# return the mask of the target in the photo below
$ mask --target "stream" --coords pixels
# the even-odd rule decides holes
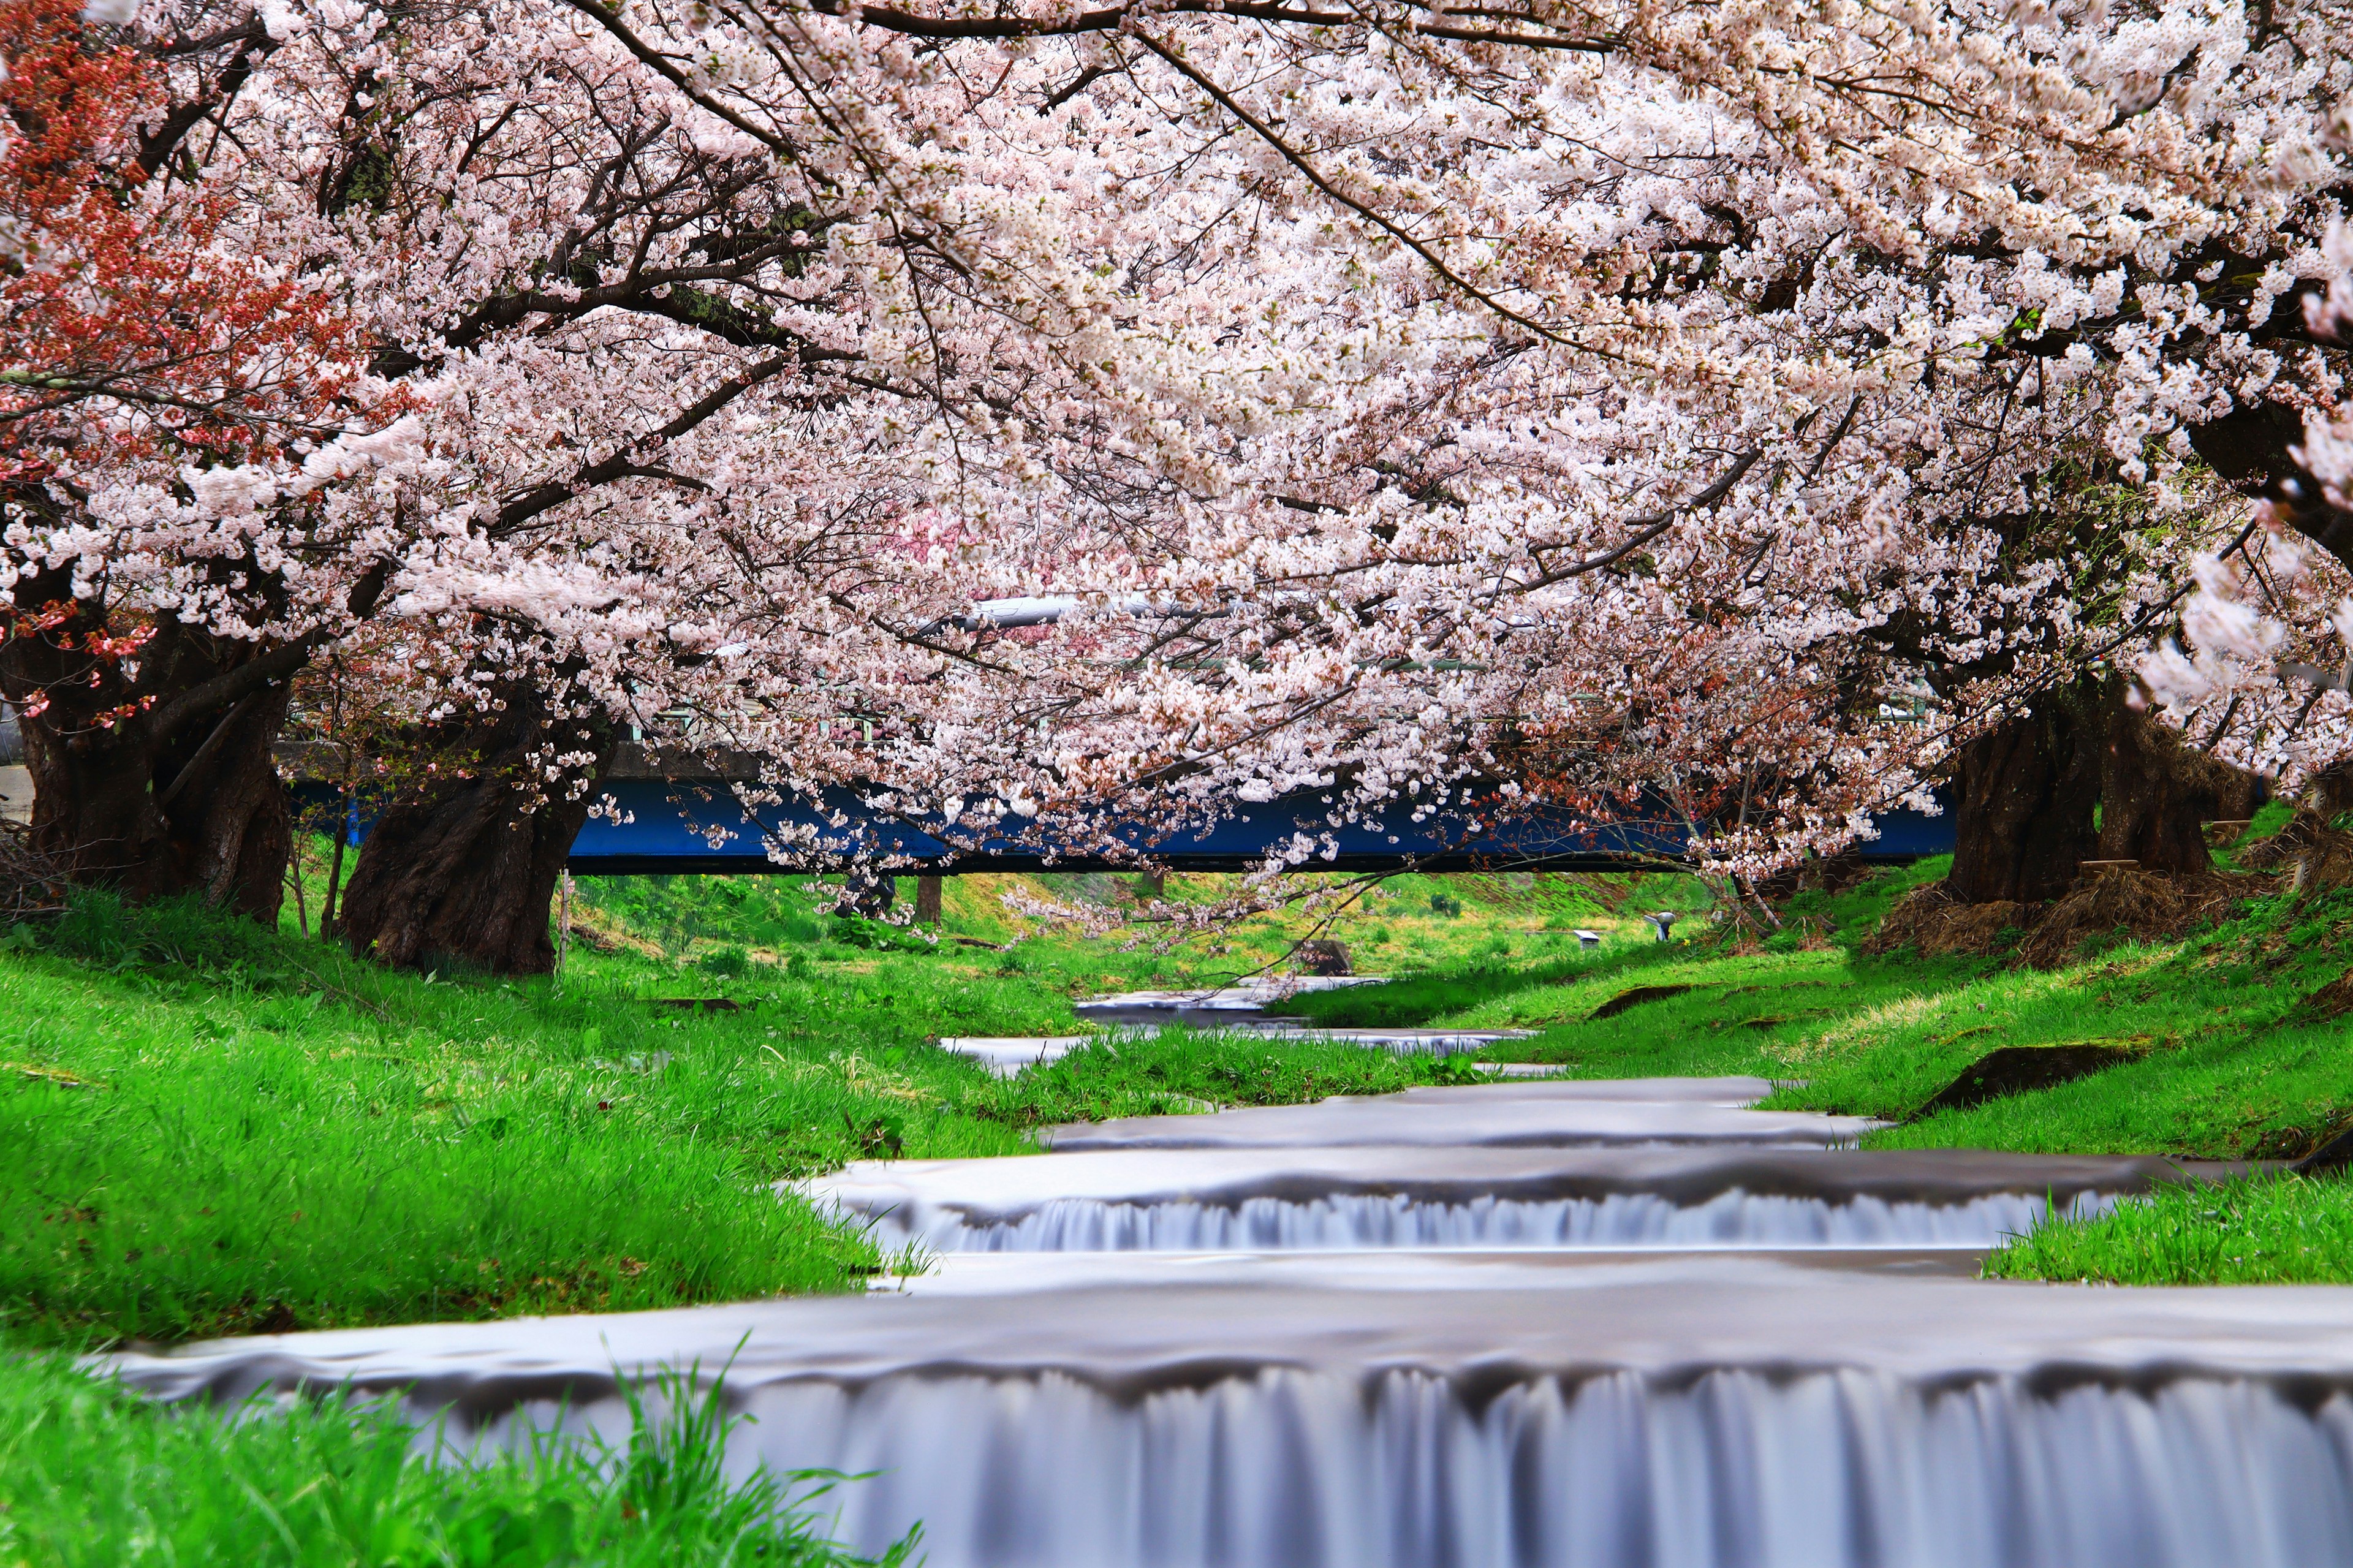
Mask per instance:
[[[2324,1288],[2116,1289],[1977,1280],[1983,1251],[2056,1208],[2084,1215],[2195,1173],[2158,1160],[1854,1149],[1869,1121],[1746,1109],[1770,1089],[1759,1079],[1512,1080],[1055,1129],[1036,1158],[858,1163],[807,1186],[811,1196],[935,1255],[930,1268],[859,1298],[783,1300],[665,1311],[284,1335],[111,1358],[125,1381],[165,1400],[343,1384],[404,1394],[455,1441],[509,1442],[527,1426],[626,1429],[617,1377],[666,1366],[726,1371],[741,1464],[859,1474],[823,1500],[841,1538],[876,1551],[922,1522],[924,1559],[941,1568],[1428,1568],[1514,1564],[1642,1568],[1865,1565],[2232,1568],[2353,1561],[2353,1291]]]

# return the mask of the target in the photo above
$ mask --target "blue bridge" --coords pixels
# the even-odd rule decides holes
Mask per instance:
[[[1272,848],[1303,833],[1320,847],[1306,869],[1354,872],[1409,868],[1435,871],[1662,869],[1688,860],[1689,830],[1662,809],[1600,825],[1561,806],[1522,807],[1506,816],[1472,808],[1425,810],[1417,821],[1412,802],[1398,802],[1383,816],[1352,824],[1334,824],[1324,794],[1309,791],[1240,809],[1215,823],[1157,837],[1122,829],[1119,840],[1176,871],[1233,871],[1258,865]],[[623,775],[607,782],[620,818],[592,817],[574,842],[569,867],[575,875],[759,873],[788,870],[767,858],[765,842],[772,832],[812,831],[822,847],[847,860],[859,850],[902,861],[902,872],[947,872],[1134,869],[1133,859],[1073,852],[1014,837],[954,841],[945,826],[877,816],[849,788],[828,791],[822,799],[745,811],[723,780]],[[1878,820],[1879,837],[1860,847],[1864,859],[1898,864],[1953,849],[1953,816],[1899,811]]]

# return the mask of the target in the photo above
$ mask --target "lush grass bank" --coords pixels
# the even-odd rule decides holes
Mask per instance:
[[[2344,1023],[2306,1014],[2302,1000],[2353,963],[2353,890],[2303,900],[2275,893],[2246,900],[2229,921],[2179,942],[2123,942],[2056,972],[2026,971],[1996,957],[1926,959],[1905,951],[1872,958],[1858,950],[1868,920],[1840,920],[1838,940],[1804,945],[1785,938],[1744,953],[1692,942],[1634,944],[1523,965],[1465,964],[1397,985],[1298,998],[1296,1006],[1326,1021],[1531,1028],[1537,1036],[1493,1047],[1490,1057],[1556,1062],[1577,1076],[1748,1072],[1784,1083],[1772,1104],[1878,1117],[1899,1124],[1873,1137],[1878,1146],[1969,1146],[2265,1159],[2303,1153],[2353,1116],[2353,1054],[2343,1050]],[[1961,1110],[1925,1110],[1970,1064],[1997,1047],[2073,1044],[2113,1047],[2121,1065],[2075,1081]],[[1943,868],[1933,862],[1826,905],[1834,917],[1884,900],[1890,887],[1932,879]]]
[[[607,1454],[553,1441],[526,1455],[493,1455],[476,1464],[425,1465],[411,1455],[413,1429],[384,1412],[329,1399],[242,1420],[235,1412],[162,1409],[86,1377],[55,1356],[11,1357],[0,1377],[0,1565],[12,1568],[659,1568],[691,1563],[700,1568],[845,1568],[854,1561],[813,1532],[807,1504],[821,1503],[821,1482],[762,1475],[731,1480],[721,1465],[726,1424],[714,1401],[687,1396],[649,1409],[625,1449]]]
[[[1262,919],[1228,934],[1220,953],[1077,938],[1007,910],[997,879],[949,883],[948,940],[935,949],[888,930],[831,920],[797,881],[674,879],[606,883],[591,898],[606,952],[575,950],[560,986],[384,975],[293,935],[252,933],[183,911],[119,912],[93,901],[57,932],[0,952],[0,1010],[21,1024],[0,1037],[0,1320],[16,1339],[72,1345],[329,1323],[638,1306],[856,1285],[881,1262],[864,1242],[770,1196],[770,1184],[863,1156],[1019,1154],[1039,1123],[1397,1089],[1441,1069],[1352,1048],[1186,1037],[1105,1044],[1006,1081],[929,1044],[938,1035],[1078,1033],[1071,997],[1117,986],[1197,983],[1253,969],[1282,951],[1282,922]],[[1749,952],[1642,941],[1630,910],[1672,901],[1690,890],[1588,879],[1422,879],[1374,907],[1408,973],[1391,985],[1298,996],[1292,1007],[1335,1024],[1495,1026],[1538,1031],[1488,1054],[1593,1076],[1745,1072],[1785,1081],[1778,1104],[1875,1115],[1895,1123],[1874,1142],[2263,1159],[2299,1153],[2336,1129],[2353,1095],[2341,1027],[2297,1006],[2353,957],[2353,894],[2251,899],[2225,924],[2183,942],[2119,945],[2049,973],[1988,958],[1865,957],[1859,942],[1898,895],[1942,871],[1932,862],[1799,909],[1833,939],[1783,935]],[[1936,1092],[1994,1047],[2105,1043],[2131,1058],[2094,1077],[1962,1110],[1923,1112]],[[1033,879],[1032,897],[1135,904],[1122,879]],[[678,1013],[655,1000],[723,995],[744,1012]],[[1572,929],[1589,921],[1611,937],[1597,953],[1577,949]],[[1220,892],[1174,878],[1171,898]]]
[[[567,1449],[456,1471],[409,1458],[412,1434],[381,1411],[308,1405],[243,1422],[121,1398],[46,1349],[374,1322],[645,1307],[793,1291],[856,1289],[882,1261],[865,1239],[776,1194],[773,1184],[869,1155],[1023,1154],[1040,1123],[1406,1088],[1443,1069],[1359,1049],[1214,1038],[1105,1043],[1008,1081],[932,1044],[939,1035],[1077,1033],[1073,994],[1255,968],[1250,953],[1168,958],[1050,937],[1002,952],[818,919],[766,889],[773,930],[731,910],[764,888],[623,887],[598,951],[575,945],[560,984],[387,974],[290,930],[270,934],[183,907],[127,910],[93,898],[51,927],[0,932],[0,1564],[610,1564],[844,1563],[793,1506],[806,1484],[723,1480],[710,1423],[655,1423],[626,1454],[596,1458]],[[1016,936],[982,906],[974,942]],[[736,1011],[665,1007],[678,998],[724,998]]]
[[[13,1347],[0,1418],[0,1568],[24,1562],[727,1562],[728,1544],[626,1510],[628,1464],[586,1470],[562,1459],[444,1478],[395,1462],[409,1439],[377,1415],[329,1408],[226,1430],[122,1404],[38,1351],[272,1329],[633,1307],[859,1286],[882,1261],[865,1240],[775,1194],[774,1184],[861,1157],[1023,1154],[1040,1123],[1392,1089],[1450,1074],[1446,1065],[1348,1047],[1178,1036],[1105,1042],[1005,1081],[932,1043],[942,1034],[1076,1034],[1072,997],[1113,987],[1204,982],[1258,970],[1300,932],[1263,919],[1185,951],[1076,937],[1016,914],[980,879],[951,884],[945,942],[830,918],[792,882],[611,884],[582,898],[584,933],[559,984],[385,974],[290,931],[267,934],[184,909],[126,911],[92,899],[51,929],[0,936],[0,1342]],[[2305,1016],[2299,1001],[2353,961],[2353,894],[2249,900],[2225,924],[2183,942],[2117,945],[2052,973],[1985,958],[1865,957],[1858,942],[1899,893],[1941,870],[1931,864],[1806,906],[1835,938],[1781,936],[1749,952],[1644,942],[1630,910],[1693,900],[1690,889],[1591,879],[1419,879],[1342,922],[1361,967],[1401,971],[1392,985],[1299,996],[1293,1008],[1336,1024],[1506,1026],[1537,1032],[1488,1054],[1590,1075],[1748,1072],[1785,1081],[1778,1103],[1878,1115],[1896,1123],[1874,1142],[2259,1158],[2300,1152],[2337,1128],[2353,1096],[2341,1023]],[[2353,1279],[2353,1187],[2331,1178],[2183,1191],[2088,1226],[2053,1226],[1996,1259],[1995,1272],[2068,1280]],[[2079,1081],[1931,1115],[1926,1101],[1989,1047],[2108,1042],[2131,1059]],[[698,1504],[769,1562],[828,1560],[795,1531],[774,1488]],[[1029,890],[1060,899],[1135,902],[1119,879],[1056,879]],[[680,998],[723,998],[733,1012],[667,1007]],[[1576,946],[1577,925],[1610,934],[1599,952]],[[1220,891],[1172,879],[1180,900]]]
[[[562,984],[453,981],[385,973],[289,933],[263,933],[182,908],[128,911],[93,899],[38,937],[20,931],[0,952],[0,1331],[15,1341],[78,1347],[291,1328],[651,1306],[857,1287],[881,1261],[863,1239],[775,1194],[772,1184],[860,1157],[1019,1154],[1041,1123],[1397,1089],[1428,1079],[1435,1065],[1350,1047],[1215,1038],[1109,1043],[1007,1081],[931,1043],[938,1035],[1077,1033],[1070,995],[1100,985],[1104,954],[1076,973],[1029,952],[887,952],[826,941],[794,953],[797,963],[692,967],[633,952],[575,953]],[[740,1011],[679,1010],[660,999],[717,995]]]
[[[1997,1277],[2139,1284],[2281,1284],[2344,1283],[2353,1279],[2353,1185],[2341,1176],[2311,1178],[2283,1173],[2161,1193],[2094,1221],[2049,1224],[1989,1258],[1987,1273]]]

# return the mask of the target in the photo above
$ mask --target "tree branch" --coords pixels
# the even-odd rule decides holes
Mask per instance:
[[[1507,306],[1461,277],[1427,245],[1389,219],[1338,190],[1303,157],[1225,91],[1171,50],[1140,30],[1130,35],[1198,87],[1263,141],[1327,197],[1371,223],[1417,254],[1445,280],[1504,318],[1548,341],[1565,346],[1576,346],[1558,333]]]
[[[909,36],[946,40],[1054,37],[1123,30],[1138,13],[1131,6],[1105,7],[1050,20],[1018,17],[931,17],[888,6],[820,4],[816,8],[828,15],[850,15],[864,24]],[[1170,0],[1152,6],[1152,13],[1230,16],[1279,24],[1330,27],[1374,26],[1357,11],[1325,11],[1247,0]],[[1616,37],[1574,37],[1461,26],[1441,20],[1413,25],[1415,35],[1461,41],[1607,54],[1621,47]],[[1513,21],[1529,26],[1545,26],[1541,17],[1514,16]]]
[[[150,734],[158,744],[168,742],[182,731],[221,708],[239,701],[301,671],[318,649],[340,635],[323,626],[186,691],[153,710],[147,720]],[[391,577],[391,563],[379,559],[359,579],[346,601],[346,615],[356,621],[372,614]]]
[[[1681,516],[1721,500],[1758,459],[1759,454],[1754,450],[1739,454],[1725,474],[1690,499],[1672,507],[1630,520],[1639,531],[1620,545],[1609,551],[1545,573],[1535,579],[1517,586],[1525,593],[1614,564],[1667,531]]]
[[[634,454],[647,446],[670,442],[687,435],[748,390],[801,363],[802,356],[797,351],[776,355],[727,380],[661,427],[596,463],[581,467],[569,479],[546,481],[501,506],[492,531],[494,537],[512,531],[543,513],[587,490],[633,475],[659,476],[675,482],[689,482],[677,476],[642,466]]]

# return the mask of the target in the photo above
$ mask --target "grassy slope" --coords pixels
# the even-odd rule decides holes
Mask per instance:
[[[1745,955],[1649,942],[1632,910],[1699,904],[1698,889],[1661,879],[1407,879],[1341,926],[1365,968],[1395,964],[1406,977],[1387,986],[1299,996],[1292,1008],[1333,1024],[1504,1026],[1538,1032],[1489,1056],[1555,1062],[1584,1076],[1746,1071],[1785,1082],[1773,1103],[1876,1115],[1899,1123],[1872,1139],[1881,1146],[1974,1146],[2264,1159],[2297,1154],[2339,1128],[2353,1107],[2353,1054],[2342,1051],[2343,1025],[2300,1016],[2297,1003],[2353,960],[2353,893],[2249,900],[2227,924],[2182,942],[2110,946],[2054,974],[2018,971],[1995,959],[1863,958],[1856,945],[1902,892],[1943,874],[1941,861],[1881,876],[1837,898],[1802,897],[1800,912],[1835,921],[1834,943],[1779,938]],[[2353,1279],[2353,1186],[2293,1178],[2170,1195],[2089,1226],[2052,1226],[1995,1259],[1996,1272],[2128,1280]],[[2081,1041],[2115,1042],[2145,1054],[2095,1079],[1919,1118],[1926,1100],[1990,1047]],[[1099,983],[1143,983],[1261,961],[1281,950],[1282,924],[1270,919],[1226,935],[1228,952],[1161,959],[1044,936],[1026,950],[1052,973],[1103,968]],[[951,883],[950,927],[1008,935],[1021,926],[991,914],[988,883]],[[1594,1008],[1630,989],[1691,987],[1590,1022]],[[1599,952],[1577,950],[1567,931],[1582,924],[1609,933]],[[1107,895],[1083,879],[1044,879],[1052,893]],[[1171,883],[1178,897],[1222,891],[1201,879]],[[2285,813],[2270,811],[2249,836],[2277,830]]]
[[[1831,903],[1841,940],[1809,949],[1778,939],[1760,952],[1726,953],[1696,943],[1634,944],[1520,966],[1471,964],[1379,989],[1303,998],[1300,1006],[1329,1020],[1525,1027],[1538,1037],[1497,1047],[1489,1055],[1558,1062],[1579,1075],[1746,1072],[1786,1081],[1773,1104],[1878,1116],[1905,1123],[1873,1137],[1880,1146],[1980,1146],[2263,1158],[2301,1152],[2334,1129],[2353,1101],[2353,1056],[2342,1051],[2343,1025],[2300,1018],[2298,1001],[2345,968],[2353,951],[2353,893],[2250,900],[2232,921],[2183,942],[2117,945],[2055,973],[2014,970],[1998,960],[1861,956],[1853,944],[1894,890],[1936,876],[1943,867],[1932,862]],[[1922,1105],[1989,1048],[2084,1041],[2108,1042],[2145,1051],[2139,1060],[2070,1085],[1914,1120]],[[1601,1004],[1641,986],[1691,989],[1591,1020]]]
[[[1502,873],[1456,876],[1405,875],[1365,891],[1338,913],[1324,934],[1345,942],[1362,973],[1405,973],[1475,960],[1520,962],[1533,953],[1574,952],[1579,927],[1624,935],[1643,929],[1635,910],[1704,908],[1706,891],[1688,877],[1567,876]],[[1006,895],[1141,915],[1134,879],[1100,874],[1019,876],[976,874],[944,880],[943,936],[1019,946],[1015,963],[1082,990],[1210,982],[1251,973],[1285,958],[1293,942],[1313,932],[1297,916],[1256,916],[1165,952],[1151,924],[1139,922],[1108,941],[1083,939],[1007,909]],[[786,963],[838,931],[807,879],[797,877],[641,878],[581,879],[582,903],[683,961],[725,963],[731,948]],[[1230,874],[1169,877],[1162,897],[1174,903],[1201,905],[1239,893],[1244,879]],[[902,904],[913,896],[912,879],[900,879]]]
[[[1166,962],[1084,943],[883,952],[829,940],[795,947],[785,963],[722,963],[723,974],[626,952],[575,954],[563,984],[454,982],[382,973],[289,932],[270,936],[180,910],[126,912],[94,900],[38,941],[20,931],[0,952],[0,1329],[16,1341],[76,1345],[338,1324],[636,1307],[856,1286],[879,1261],[867,1243],[773,1195],[769,1184],[863,1157],[1021,1154],[1040,1123],[1399,1088],[1430,1077],[1434,1065],[1349,1047],[1176,1036],[1092,1048],[1008,1081],[930,1043],[937,1035],[1076,1033],[1071,994],[1154,976]],[[652,998],[726,995],[744,1011],[683,1014],[653,1006]]]
[[[1017,947],[907,951],[892,932],[818,918],[790,882],[584,884],[584,917],[630,937],[623,951],[575,953],[562,985],[386,976],[292,934],[265,935],[173,910],[128,915],[94,902],[49,936],[0,935],[0,1335],[17,1345],[87,1345],[245,1329],[618,1307],[855,1285],[877,1261],[868,1245],[772,1196],[767,1184],[866,1154],[1014,1154],[1038,1122],[1400,1087],[1441,1069],[1355,1049],[1189,1038],[1105,1045],[1005,1082],[927,1043],[940,1033],[1073,1033],[1071,997],[1109,986],[1197,982],[1254,971],[1303,931],[1263,918],[1175,954],[1054,934],[1001,907],[1007,879],[951,881],[948,932]],[[2308,1145],[2353,1101],[2337,1025],[2298,1026],[2294,1002],[2344,966],[2353,898],[2254,903],[2229,926],[2188,943],[2113,950],[2058,975],[2016,973],[1991,961],[1862,960],[1852,942],[1929,865],[1830,901],[1840,943],[1729,955],[1643,942],[1631,910],[1698,904],[1694,887],[1613,879],[1409,879],[1337,925],[1360,963],[1411,976],[1384,988],[1303,995],[1293,1005],[1337,1023],[1477,1023],[1539,1031],[1491,1055],[1557,1062],[1582,1075],[1743,1071],[1806,1080],[1781,1101],[1903,1118],[1991,1044],[2136,1039],[2147,1058],[2088,1081],[1898,1126],[1878,1142],[2266,1155]],[[0,1379],[0,1563],[616,1562],[828,1561],[766,1481],[742,1489],[650,1452],[597,1472],[554,1458],[451,1478],[400,1461],[409,1435],[378,1414],[323,1408],[272,1423],[164,1420],[35,1352]],[[1998,1272],[2130,1280],[2353,1279],[2353,1205],[2340,1182],[2286,1180],[2171,1194],[2093,1226],[2052,1226],[1995,1260]],[[1123,897],[1113,879],[1045,878],[1031,890],[1102,902]],[[744,1013],[677,1016],[648,999],[722,994],[757,1006]],[[1591,1022],[1593,1007],[1632,988],[1693,987]],[[650,1475],[685,1475],[667,1512],[631,1500]],[[1225,891],[1208,879],[1171,881],[1180,899]],[[1575,926],[1609,933],[1599,953],[1576,948]]]

